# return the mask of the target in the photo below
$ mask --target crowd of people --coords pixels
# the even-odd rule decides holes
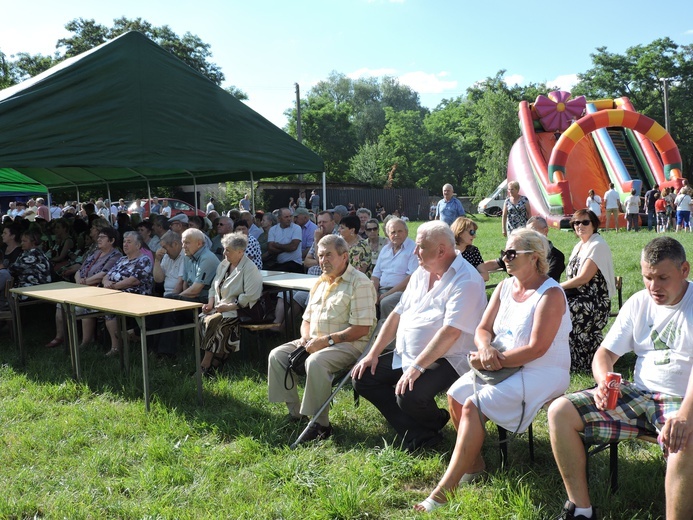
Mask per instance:
[[[599,233],[601,198],[590,192],[585,209],[576,210],[570,222],[577,241],[568,259],[549,241],[547,220],[534,216],[517,183],[509,183],[509,194],[501,225],[507,243],[498,258],[485,261],[474,243],[479,228],[446,185],[432,221],[420,225],[412,241],[406,220],[392,216],[383,223],[366,208],[320,210],[319,200],[301,193],[296,204],[270,211],[231,210],[226,216],[209,207],[210,219],[152,212],[147,218],[104,201],[84,203],[79,212],[30,219],[18,214],[3,219],[3,263],[18,287],[61,280],[201,303],[202,373],[212,377],[241,346],[240,320],[261,318],[257,311],[265,306],[261,269],[318,275],[314,287],[289,299],[274,297],[276,330],[285,330],[286,305],[295,305],[292,316],[301,316],[300,336],[272,349],[268,362],[268,401],[286,404],[288,421],[315,420],[300,442],[322,441],[334,434],[326,402],[336,373],[349,368],[356,391],[375,406],[392,427],[402,448],[412,452],[440,444],[442,430],[450,420],[458,433],[448,468],[428,497],[413,507],[424,512],[443,506],[457,487],[481,480],[487,469],[481,452],[488,420],[516,433],[526,430],[540,409],[548,403],[551,445],[569,497],[560,519],[596,519],[587,488],[583,439],[611,442],[648,434],[658,435],[668,459],[666,489],[668,518],[691,518],[693,501],[689,496],[693,396],[686,393],[692,372],[693,297],[685,251],[672,237],[656,237],[642,250],[641,267],[645,289],[629,299],[606,336],[601,335],[609,316],[615,276],[611,249]],[[606,409],[606,376],[618,358],[629,351],[637,355],[633,382],[624,381],[616,409]],[[306,349],[303,397],[286,379],[298,349]],[[592,372],[598,387],[566,396],[571,371]],[[148,345],[154,356],[176,356],[173,332],[154,337]],[[113,317],[106,316],[111,355],[118,353],[122,342]],[[487,303],[485,282],[492,271],[507,271]],[[82,346],[88,347],[95,339],[94,320],[83,319]],[[56,310],[56,335],[46,348],[62,344],[63,316]],[[155,317],[159,325],[173,327],[181,317],[174,314]],[[379,318],[384,323],[369,352],[363,354]],[[447,391],[448,407],[439,407],[435,395]],[[608,219],[610,195],[604,197]],[[117,212],[98,212],[114,205]]]

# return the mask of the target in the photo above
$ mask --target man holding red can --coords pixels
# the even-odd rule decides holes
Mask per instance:
[[[623,307],[592,361],[593,376],[598,384],[595,388],[567,395],[554,401],[548,413],[552,449],[568,495],[564,510],[559,518],[567,520],[588,520],[597,518],[591,504],[587,486],[586,459],[582,436],[589,443],[605,443],[635,438],[642,434],[658,435],[668,458],[665,487],[666,499],[666,516],[668,520],[693,518],[693,417],[693,284],[687,280],[690,270],[683,246],[671,237],[658,237],[646,245],[641,256],[641,268],[645,289],[632,296]],[[607,409],[608,390],[607,374],[614,371],[614,363],[627,352],[634,352],[637,356],[633,382],[622,381],[620,395],[613,409]]]

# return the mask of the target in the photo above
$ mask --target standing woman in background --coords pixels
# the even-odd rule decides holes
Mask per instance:
[[[529,200],[524,196],[519,194],[520,186],[517,181],[512,181],[508,183],[508,195],[503,206],[502,215],[502,230],[503,236],[507,236],[515,229],[524,227],[531,214]]]
[[[595,194],[594,189],[589,189],[588,196],[586,202],[586,208],[592,211],[597,217],[601,217],[601,210],[602,198]]]
[[[636,189],[631,189],[631,195],[625,200],[624,207],[625,205],[627,224],[627,231],[631,230],[635,231],[639,231],[639,216],[640,198],[637,194]]]

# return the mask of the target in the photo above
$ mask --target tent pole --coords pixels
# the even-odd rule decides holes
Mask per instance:
[[[255,213],[255,199],[254,178],[253,173],[251,170],[250,175],[250,181],[251,187],[250,185],[251,191],[251,206],[253,214],[254,217]]]
[[[109,202],[113,203],[112,202],[112,201],[110,189],[110,184],[108,183],[106,183],[107,189],[107,194]],[[108,207],[110,213],[110,206],[109,208]]]
[[[194,191],[195,205],[196,213],[199,209],[198,198],[199,198],[197,184],[196,179],[197,178],[193,177],[194,187]]]
[[[322,176],[322,180],[323,204],[323,210],[327,212],[327,203],[326,182],[326,174],[323,170]]]
[[[148,196],[148,200],[152,201],[151,200],[152,196],[151,195],[151,189],[149,179],[147,179],[147,184]]]
[[[80,200],[80,193],[78,185],[76,188],[77,201],[78,205],[81,201]]]

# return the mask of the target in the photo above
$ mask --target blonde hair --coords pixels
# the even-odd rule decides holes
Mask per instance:
[[[548,240],[542,235],[536,231],[526,228],[517,228],[510,233],[509,240],[514,239],[516,249],[521,250],[530,250],[534,252],[533,256],[537,258],[536,267],[537,271],[541,274],[546,275],[549,270],[549,265],[547,257],[549,250]]]
[[[520,186],[518,181],[510,181],[507,185],[508,191],[509,191],[512,189],[516,189],[519,191]]]
[[[472,220],[466,217],[459,217],[451,224],[450,228],[454,236],[455,242],[458,245],[461,239],[462,234],[470,228],[476,230],[478,229],[478,225]]]

